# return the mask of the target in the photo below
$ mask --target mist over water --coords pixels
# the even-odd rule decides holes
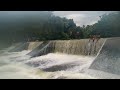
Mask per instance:
[[[99,40],[101,41],[97,44],[97,55],[89,55],[83,54],[82,56],[81,52],[86,50],[87,51],[83,46],[87,45],[87,43],[82,43],[82,46],[81,44],[82,40],[80,41],[54,41],[52,43],[48,42],[41,42],[19,43],[8,48],[3,50],[0,50],[0,79],[118,79],[120,78],[119,73],[119,53],[118,53],[120,49],[119,48],[118,42],[119,38],[113,38],[115,39]],[[109,49],[110,46],[109,42],[113,45],[110,45],[114,48]],[[92,51],[96,48],[92,47]],[[115,47],[113,47],[114,44]],[[108,46],[109,43],[109,48]],[[114,61],[116,60],[117,62]]]
[[[95,78],[91,76],[84,73],[87,68],[88,70],[88,68],[94,59],[94,57],[87,57],[83,56],[71,55],[56,53],[52,53],[45,55],[37,57],[31,58],[27,55],[26,54],[30,52],[30,50],[26,50],[19,52],[7,52],[6,50],[4,51],[0,51],[1,52],[5,52],[0,55],[0,78],[3,79],[70,79],[68,78],[75,79],[82,79]]]

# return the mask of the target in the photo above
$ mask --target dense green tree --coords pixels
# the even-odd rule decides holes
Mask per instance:
[[[15,42],[28,41],[45,40],[52,40],[69,39],[75,39],[77,38],[75,32],[76,34],[76,29],[81,32],[82,34],[81,30],[78,30],[81,28],[77,28],[76,24],[74,23],[73,19],[69,19],[63,18],[56,16],[54,16],[52,12],[43,11],[38,14],[30,14],[23,17],[19,16],[13,17],[12,15],[8,17],[6,16],[0,15],[0,41],[3,42],[7,42],[11,44],[11,43]],[[70,35],[70,32],[72,32],[72,35]],[[84,36],[79,36],[79,38],[82,37]]]
[[[91,34],[99,34],[103,37],[119,37],[120,35],[120,12],[115,12],[117,13],[111,13],[107,15],[108,14],[105,14],[101,16],[99,17],[101,17],[99,21],[95,24],[90,26],[92,29],[90,30],[91,29],[87,29],[90,33]]]
[[[120,12],[113,13],[107,14],[100,16],[100,20],[96,23],[92,25],[86,25],[88,26],[83,25],[82,27],[78,26],[77,27],[73,20],[73,19],[62,18],[54,15],[53,14],[52,12],[44,11],[43,11],[38,14],[32,14],[21,16],[16,16],[10,15],[8,18],[7,14],[0,14],[0,43],[4,43],[3,42],[11,44],[14,42],[28,41],[33,41],[40,40],[38,41],[45,40],[61,40],[76,39],[89,38],[90,35],[97,34],[101,35],[101,37],[119,37],[120,35]],[[4,44],[1,46],[5,46]]]

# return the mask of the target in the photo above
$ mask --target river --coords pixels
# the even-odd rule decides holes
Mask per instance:
[[[5,51],[0,51],[0,79],[91,79],[89,78],[94,79],[96,78],[84,73],[88,68],[93,61],[94,59],[94,57],[83,56],[62,54],[58,53],[50,53],[46,55],[41,56],[32,58],[29,57],[31,56],[25,55],[31,51],[26,50],[19,52],[7,52],[7,50],[3,50]]]

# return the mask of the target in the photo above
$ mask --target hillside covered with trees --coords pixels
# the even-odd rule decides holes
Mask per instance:
[[[96,34],[94,35],[98,34],[102,36],[100,37],[120,37],[120,12],[115,12],[117,13],[111,13],[107,15],[108,14],[105,14],[101,16],[100,15],[100,20],[96,23],[92,25],[89,26],[89,25],[85,27],[85,36],[87,37],[91,34],[92,35]]]
[[[10,17],[1,14],[0,17],[0,42],[3,43],[7,43],[11,44],[15,42],[28,41],[33,41],[40,40],[38,41],[45,40],[61,40],[78,39],[87,38],[90,36],[88,35],[98,34],[102,36],[100,37],[116,37],[120,36],[120,12],[112,13],[111,13],[107,15],[100,16],[100,20],[96,23],[92,25],[82,26],[84,27],[76,26],[76,25],[73,20],[74,19],[69,19],[58,17],[60,16],[55,16],[52,12],[48,11],[43,11],[38,14],[31,15],[31,14],[27,16],[27,15],[22,17],[16,16],[16,17],[11,15]]]
[[[77,31],[81,33],[82,35],[82,31],[81,28],[76,26],[76,25],[72,19],[61,18],[57,16],[55,16],[51,13],[53,12],[42,12],[40,13],[38,14],[40,15],[30,15],[26,17],[17,17],[7,18],[7,21],[6,18],[1,17],[0,24],[0,38],[1,40],[16,41],[25,41],[29,39],[30,40],[49,40],[62,39],[79,38],[83,38],[83,37],[81,34],[80,37],[75,37],[75,35],[72,35]],[[70,32],[71,31],[73,32]]]

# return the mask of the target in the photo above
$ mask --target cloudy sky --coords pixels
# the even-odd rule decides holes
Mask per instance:
[[[100,16],[106,13],[107,14],[113,12],[117,12],[115,11],[54,11],[54,13],[53,11],[54,15],[62,17],[65,17],[69,19],[73,19],[77,26],[90,25],[95,23],[100,19],[99,15]],[[16,17],[20,17],[21,16],[22,17],[27,15],[31,15],[40,14],[40,11],[0,11],[0,16],[5,16],[3,17],[7,16],[5,17],[9,16]]]
[[[100,16],[106,13],[107,14],[112,12],[116,12],[114,11],[54,11],[54,13],[56,16],[65,17],[69,19],[73,19],[76,24],[76,25],[80,26],[87,25],[91,25],[97,22],[100,18],[99,16]]]

